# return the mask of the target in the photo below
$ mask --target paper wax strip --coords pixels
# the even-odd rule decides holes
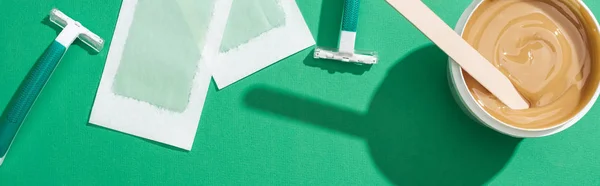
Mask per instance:
[[[232,0],[208,0],[204,1],[186,0],[124,0],[121,9],[105,67],[90,118],[90,123],[185,149],[191,150],[210,80],[210,73],[204,64],[213,58],[219,48]]]
[[[221,89],[278,61],[315,44],[315,41],[295,1],[293,0],[237,0],[233,2],[221,48],[215,59],[207,62],[218,88]]]

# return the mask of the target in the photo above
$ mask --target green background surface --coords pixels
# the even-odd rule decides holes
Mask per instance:
[[[192,151],[188,152],[88,124],[88,120],[109,48],[96,55],[90,55],[79,42],[69,50],[32,109],[0,170],[0,185],[285,185],[572,185],[600,185],[600,108],[596,105],[580,122],[564,132],[545,138],[520,140],[501,135],[472,121],[460,111],[449,92],[446,75],[447,57],[383,0],[362,0],[357,42],[358,49],[375,50],[380,54],[380,63],[369,68],[312,59],[312,47],[287,58],[221,91],[211,85]],[[36,0],[0,0],[0,105],[3,109],[21,81],[36,60],[57,34],[57,30],[44,24],[43,20],[53,6],[58,8],[110,42],[118,15],[121,0]],[[324,46],[335,46],[341,17],[342,0],[298,0],[298,4],[317,42]],[[453,26],[470,0],[424,0],[444,21]],[[589,0],[588,4],[595,13],[600,13],[600,1]]]

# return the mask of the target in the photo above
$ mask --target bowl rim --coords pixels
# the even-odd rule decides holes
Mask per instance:
[[[586,114],[587,114],[596,101],[600,92],[600,83],[596,85],[596,90],[588,103],[575,115],[569,119],[557,125],[539,129],[530,129],[517,127],[503,122],[497,119],[490,114],[478,104],[472,95],[468,90],[463,76],[462,69],[452,58],[449,58],[449,77],[453,85],[452,88],[459,94],[456,96],[465,106],[467,111],[482,123],[493,129],[505,134],[517,137],[539,137],[551,135],[567,129],[576,123]],[[484,0],[473,0],[469,6],[464,10],[455,27],[455,32],[462,36],[466,24],[476,10]],[[586,4],[581,0],[576,0],[591,17],[594,21],[596,29],[600,30],[600,25],[599,25],[596,17]]]

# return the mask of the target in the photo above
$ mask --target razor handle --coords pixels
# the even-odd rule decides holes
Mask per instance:
[[[34,65],[28,74],[25,78],[5,109],[0,119],[0,165],[4,158],[26,116],[40,93],[64,54],[66,51],[66,47],[54,40]]]
[[[345,0],[344,5],[342,20],[342,31],[352,32],[356,32],[357,30],[358,19],[360,2],[359,0]]]
[[[344,5],[342,19],[342,24],[338,49],[340,53],[344,53],[349,55],[354,53],[355,44],[357,28],[359,11],[359,7],[360,3],[359,0],[345,0]]]

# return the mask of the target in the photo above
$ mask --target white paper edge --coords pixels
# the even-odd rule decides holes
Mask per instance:
[[[187,150],[191,150],[207,93],[210,83],[211,76],[205,62],[212,60],[213,50],[203,50],[201,59],[198,64],[198,69],[195,76],[188,106],[182,113],[173,112],[156,107],[144,102],[138,101],[114,94],[112,90],[113,80],[119,65],[129,30],[133,20],[136,5],[139,0],[123,0],[118,20],[98,90],[96,96],[89,121],[92,124],[170,145]],[[220,0],[215,3],[215,13],[208,28],[218,28],[209,30],[205,48],[219,48],[223,32],[231,5],[231,0]]]
[[[282,27],[276,28],[263,34],[240,46],[225,53],[218,53],[215,59],[207,63],[212,73],[214,79],[218,88],[222,89],[246,77],[283,59],[299,52],[311,46],[316,44],[314,39],[295,1],[296,0],[279,0],[286,15],[286,24]]]

